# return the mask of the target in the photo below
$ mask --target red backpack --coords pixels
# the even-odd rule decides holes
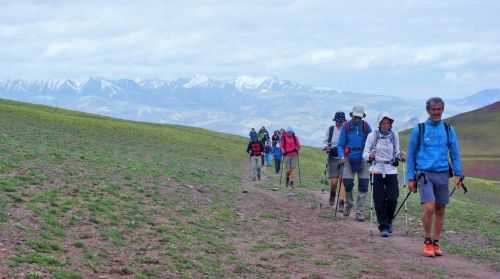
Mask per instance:
[[[291,133],[285,132],[283,135],[283,145],[284,155],[286,155],[293,152],[298,151],[298,148],[297,139],[295,135]]]
[[[261,156],[262,151],[260,142],[256,141],[258,142],[255,142],[251,143],[250,150],[251,148],[251,155],[254,156]]]

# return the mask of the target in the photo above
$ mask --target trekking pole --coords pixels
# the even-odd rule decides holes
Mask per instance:
[[[403,201],[397,210],[393,217],[393,219],[395,219],[403,206],[404,204],[406,209],[406,206],[405,204],[407,201],[412,192],[410,191],[408,191],[408,193]],[[417,179],[417,181],[421,178],[419,177],[424,177],[424,179],[426,182],[425,178],[426,177],[422,174],[421,173]],[[402,166],[405,168],[405,165]],[[415,189],[415,193],[417,192]],[[405,186],[407,186],[406,184]]]
[[[460,183],[462,188],[463,188],[464,193],[465,195],[468,191],[468,190],[463,181],[465,177],[464,176],[460,177],[460,179],[459,183]],[[449,198],[451,198],[456,190],[457,189],[455,186],[449,195]]]
[[[339,199],[342,185],[343,179],[343,163],[340,163],[338,169],[342,172],[340,176],[339,177],[338,181],[339,185],[339,190],[338,190],[336,203],[334,217],[336,217],[338,209]]]
[[[407,236],[409,234],[408,223],[408,212],[406,198],[404,203],[405,219],[405,224],[404,222],[405,232]],[[406,168],[404,160],[403,162],[403,187],[407,187],[406,182]]]
[[[299,180],[299,184],[302,184],[301,179],[301,173],[300,162],[300,158],[298,150],[297,153],[297,160],[298,166]]]
[[[373,180],[374,176],[372,170],[370,173],[370,178],[371,196],[369,192],[370,204],[370,216],[369,233],[371,237],[373,234],[372,226],[373,224],[373,182],[374,184]]]
[[[412,192],[410,191],[409,191],[405,198],[397,210],[393,217],[393,219],[395,219],[403,206],[405,204]]]
[[[282,156],[281,166],[280,173],[280,187],[282,183],[283,170],[284,166],[285,156]]]

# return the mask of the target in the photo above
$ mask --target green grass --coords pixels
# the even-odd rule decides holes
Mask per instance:
[[[235,220],[232,209],[233,197],[239,190],[245,142],[242,138],[194,128],[123,121],[94,115],[0,100],[0,151],[2,155],[0,162],[0,213],[0,228],[20,230],[26,240],[10,256],[10,268],[13,273],[35,266],[48,269],[54,278],[80,278],[77,263],[83,258],[83,268],[97,273],[124,249],[140,254],[150,248],[156,253],[154,261],[144,261],[144,257],[126,257],[119,260],[136,278],[154,278],[165,272],[175,272],[185,277],[219,278],[224,274],[220,267],[233,249],[225,240],[227,234],[219,229]],[[5,212],[14,206],[22,208],[32,219],[8,217]],[[163,233],[156,234],[163,227]],[[158,262],[153,268],[151,262]]]

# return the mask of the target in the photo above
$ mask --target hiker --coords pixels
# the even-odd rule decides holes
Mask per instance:
[[[392,224],[393,218],[397,205],[397,200],[399,195],[398,172],[397,168],[400,160],[405,161],[405,155],[400,150],[400,146],[399,137],[397,132],[392,131],[392,126],[395,120],[387,113],[381,113],[377,118],[378,129],[370,133],[367,138],[363,154],[364,159],[371,163],[370,172],[372,175],[372,192],[378,224],[379,232],[382,237],[388,237],[392,232]]]
[[[288,127],[286,131],[282,135],[280,144],[281,150],[285,158],[284,157],[286,168],[286,187],[294,187],[294,183],[293,179],[295,170],[298,165],[298,159],[300,147],[300,143],[292,128]]]
[[[267,166],[271,166],[272,164],[272,150],[270,141],[268,139],[265,144],[264,149],[265,165]]]
[[[277,143],[275,147],[273,149],[273,156],[275,169],[275,173],[278,174],[279,174],[281,168],[282,156],[281,148],[279,143]]]
[[[258,133],[258,138],[260,142],[265,143],[266,141],[270,139],[269,136],[269,134],[266,128],[264,127],[266,126],[262,126]]]
[[[439,244],[440,238],[445,216],[445,208],[449,201],[449,195],[448,182],[450,177],[454,176],[454,184],[457,189],[461,187],[462,170],[458,140],[456,133],[453,127],[442,120],[442,116],[445,105],[443,100],[438,97],[433,97],[426,101],[426,110],[429,116],[427,120],[414,128],[409,139],[407,164],[408,190],[414,192],[418,188],[423,211],[422,221],[424,229],[424,242],[423,255],[429,257],[438,256],[442,256],[443,252]],[[435,227],[432,235],[432,227]],[[449,156],[451,160],[451,165],[449,162]]]
[[[257,134],[258,140],[263,144],[269,139],[269,135],[265,127],[266,126],[262,126],[258,133]],[[261,165],[264,166],[265,164],[264,152],[263,154],[262,152],[261,161]]]
[[[280,134],[278,130],[276,130],[273,132],[272,139],[272,148],[275,148],[278,143],[280,140]]]
[[[337,145],[341,130],[343,125],[346,120],[344,112],[336,112],[332,120],[336,123],[329,127],[326,134],[325,145],[324,149],[326,152],[328,157],[327,160],[327,173],[330,180],[330,195],[329,200],[330,206],[334,206],[335,202],[337,186],[339,183],[339,177],[343,171]],[[338,211],[343,212],[345,196],[345,189],[343,189],[341,184],[338,186],[341,187],[338,198],[339,206]]]
[[[250,132],[249,133],[249,138],[252,139],[257,139],[258,137],[257,133],[254,128],[251,128]]]
[[[255,138],[251,138],[248,144],[247,148],[247,152],[250,156],[251,166],[251,171],[252,181],[259,180],[261,179],[261,166],[260,159],[264,148],[261,142],[257,140],[257,137],[253,137]]]
[[[351,121],[345,122],[341,131],[337,145],[340,159],[344,163],[343,174],[343,178],[346,194],[346,201],[343,214],[345,217],[349,216],[354,203],[353,193],[354,181],[354,174],[358,176],[358,193],[356,203],[356,221],[364,222],[364,210],[368,190],[369,176],[368,163],[362,156],[367,136],[371,131],[369,124],[362,119],[367,116],[362,106],[355,105],[350,113]]]

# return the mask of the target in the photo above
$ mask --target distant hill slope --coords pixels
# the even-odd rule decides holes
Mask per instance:
[[[446,119],[447,122],[452,124],[458,133],[465,171],[467,175],[489,178],[500,180],[500,101],[476,110],[465,113]],[[402,147],[407,148],[407,137],[410,130],[407,130],[402,133]]]
[[[458,132],[463,155],[475,157],[481,156],[494,157],[500,157],[500,101],[482,108],[458,115],[448,119],[446,121],[452,124]]]

